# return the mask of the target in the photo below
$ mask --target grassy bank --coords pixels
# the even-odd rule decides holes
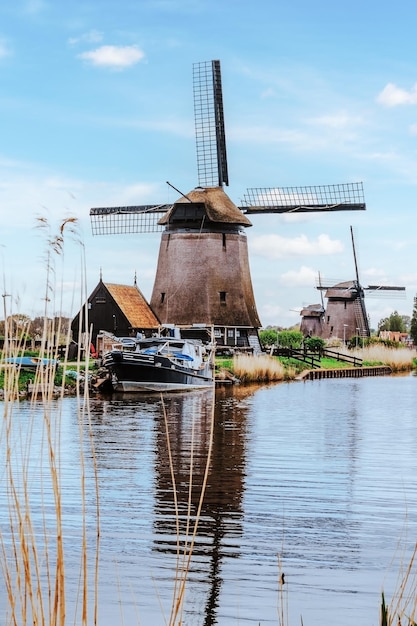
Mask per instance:
[[[292,381],[296,376],[311,367],[295,359],[287,357],[275,357],[265,354],[257,356],[247,355],[236,355],[232,358],[216,358],[217,372],[226,370],[243,383],[255,382]],[[389,348],[385,346],[374,345],[361,349],[352,350],[340,349],[340,354],[361,359],[365,367],[383,365],[389,366],[394,373],[411,371],[417,368],[417,352],[406,348]],[[320,359],[320,368],[325,369],[334,369],[352,367],[351,363],[334,358],[324,357]]]

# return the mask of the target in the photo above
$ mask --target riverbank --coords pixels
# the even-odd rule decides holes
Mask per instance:
[[[326,378],[358,378],[368,376],[384,376],[392,373],[409,372],[417,368],[417,353],[408,349],[400,349],[384,348],[379,346],[348,352],[347,357],[360,359],[362,365],[354,367],[343,361],[343,352],[340,359],[319,358],[321,366],[312,369],[301,362],[291,358],[275,357],[265,353],[258,356],[239,354],[231,358],[216,357],[216,368],[215,381],[217,385],[281,382],[287,382],[295,380],[316,380]],[[12,394],[18,394],[20,398],[71,396],[84,389],[86,379],[91,393],[106,392],[106,371],[102,369],[100,360],[84,363],[68,362],[58,367],[52,375],[52,371],[38,380],[36,374],[22,369],[7,370],[15,380],[12,385],[6,384]],[[0,371],[0,399],[4,399],[6,369]]]

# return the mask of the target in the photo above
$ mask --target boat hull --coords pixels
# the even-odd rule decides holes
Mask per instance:
[[[103,365],[109,370],[113,391],[130,392],[146,392],[179,391],[192,390],[210,387],[213,383],[213,371],[210,363],[205,364],[202,368],[196,370],[176,364],[166,357],[116,351],[112,351],[104,356]]]

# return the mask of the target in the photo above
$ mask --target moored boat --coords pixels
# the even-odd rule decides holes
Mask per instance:
[[[15,366],[25,370],[36,371],[40,367],[46,368],[51,367],[55,367],[59,364],[59,360],[57,359],[35,357],[33,356],[21,356],[17,357],[9,357],[4,359],[3,363]]]
[[[107,369],[113,391],[125,392],[180,391],[206,388],[214,384],[214,347],[213,342],[191,337],[190,329],[166,328],[162,331],[170,334],[147,338],[115,338],[116,342],[113,348],[102,355],[102,366]],[[201,327],[198,332],[201,336]]]

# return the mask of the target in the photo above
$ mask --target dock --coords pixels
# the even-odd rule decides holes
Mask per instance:
[[[380,366],[348,367],[344,368],[324,369],[315,369],[303,371],[296,379],[299,380],[319,380],[329,378],[359,378],[373,376],[380,376],[392,374],[392,370],[389,366],[385,366]]]

